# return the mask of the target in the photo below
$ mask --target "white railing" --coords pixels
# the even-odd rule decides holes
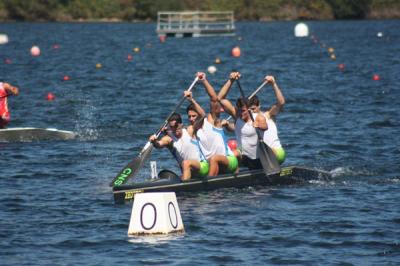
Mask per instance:
[[[196,30],[235,30],[234,19],[234,13],[231,11],[222,12],[218,12],[186,11],[181,12],[158,12],[158,16],[157,31],[173,31]]]

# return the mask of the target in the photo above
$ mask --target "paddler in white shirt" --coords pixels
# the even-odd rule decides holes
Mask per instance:
[[[183,125],[181,116],[175,112],[168,121],[168,125],[166,131],[168,133],[159,140],[153,134],[149,139],[155,148],[168,148],[180,165],[182,172],[181,180],[184,181],[190,180],[192,176],[195,177],[202,177],[207,176],[209,168],[207,161],[200,151],[198,142],[193,135],[193,127],[184,128]]]
[[[241,97],[237,99],[235,108],[229,100],[225,99],[226,96],[229,91],[232,84],[229,86],[224,86],[218,94],[218,98],[227,113],[228,113],[234,118],[234,129],[236,137],[238,149],[236,155],[240,160],[240,164],[250,169],[261,169],[262,165],[259,158],[258,149],[258,136],[256,130],[264,131],[268,129],[269,130],[265,117],[260,113],[252,113],[254,121],[251,119],[247,101],[248,100]],[[231,83],[240,78],[240,72],[231,72],[229,82]]]
[[[199,141],[200,148],[209,163],[210,168],[209,172],[209,176],[217,176],[218,174],[231,173],[237,172],[238,168],[238,163],[237,159],[227,144],[227,140],[221,124],[220,115],[222,107],[218,101],[218,97],[215,91],[206,78],[206,74],[198,71],[197,76],[200,82],[202,82],[210,98],[210,113],[206,114],[204,119],[200,121],[199,129],[196,132],[196,136]],[[204,110],[197,104],[194,104],[198,114],[205,114]],[[187,99],[193,103],[194,103],[191,96]]]
[[[264,142],[273,150],[278,161],[281,165],[284,161],[286,156],[286,153],[281,144],[278,136],[278,132],[276,124],[276,118],[278,114],[282,111],[285,104],[285,99],[274,77],[267,75],[264,79],[267,83],[271,85],[274,91],[277,101],[277,102],[270,107],[266,112],[262,112],[260,106],[260,102],[257,95],[250,99],[249,103],[249,107],[253,113],[262,113],[265,117],[267,121],[268,126],[268,130],[264,132]]]

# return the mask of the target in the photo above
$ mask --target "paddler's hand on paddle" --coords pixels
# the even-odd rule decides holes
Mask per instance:
[[[191,91],[186,91],[188,90],[184,91],[184,96],[189,102],[193,102],[193,98],[192,93]]]
[[[197,76],[200,81],[204,82],[206,79],[206,74],[203,72],[197,72],[196,76]]]
[[[275,85],[276,83],[275,78],[272,76],[267,75],[266,77],[265,75],[264,81],[268,84]]]
[[[231,72],[230,75],[230,80],[235,81],[235,80],[239,80],[241,76],[239,71],[238,73],[237,71],[235,72]]]
[[[231,132],[233,132],[235,129],[234,124],[225,119],[224,118],[221,122],[221,126],[227,130]]]
[[[151,135],[149,138],[149,142],[153,143],[154,144],[157,140],[157,136],[155,135]]]

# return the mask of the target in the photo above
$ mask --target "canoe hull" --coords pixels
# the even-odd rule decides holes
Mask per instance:
[[[122,202],[133,200],[135,193],[154,192],[194,192],[205,191],[223,188],[242,188],[252,186],[268,186],[294,184],[317,179],[327,179],[331,175],[327,172],[304,167],[291,166],[282,168],[282,171],[278,174],[266,176],[262,170],[243,171],[237,174],[222,175],[215,177],[207,177],[203,179],[195,179],[185,182],[175,179],[163,179],[140,183],[117,186],[113,188],[114,199],[116,203],[124,203]]]
[[[76,134],[71,131],[60,130],[51,128],[42,128],[24,127],[22,128],[14,128],[0,129],[0,142],[27,142],[49,140],[70,140],[75,138]]]

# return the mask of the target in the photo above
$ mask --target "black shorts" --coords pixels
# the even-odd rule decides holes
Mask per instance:
[[[261,169],[263,168],[261,163],[259,159],[251,159],[245,155],[243,155],[240,164],[241,166],[246,167],[252,170],[257,169]]]

